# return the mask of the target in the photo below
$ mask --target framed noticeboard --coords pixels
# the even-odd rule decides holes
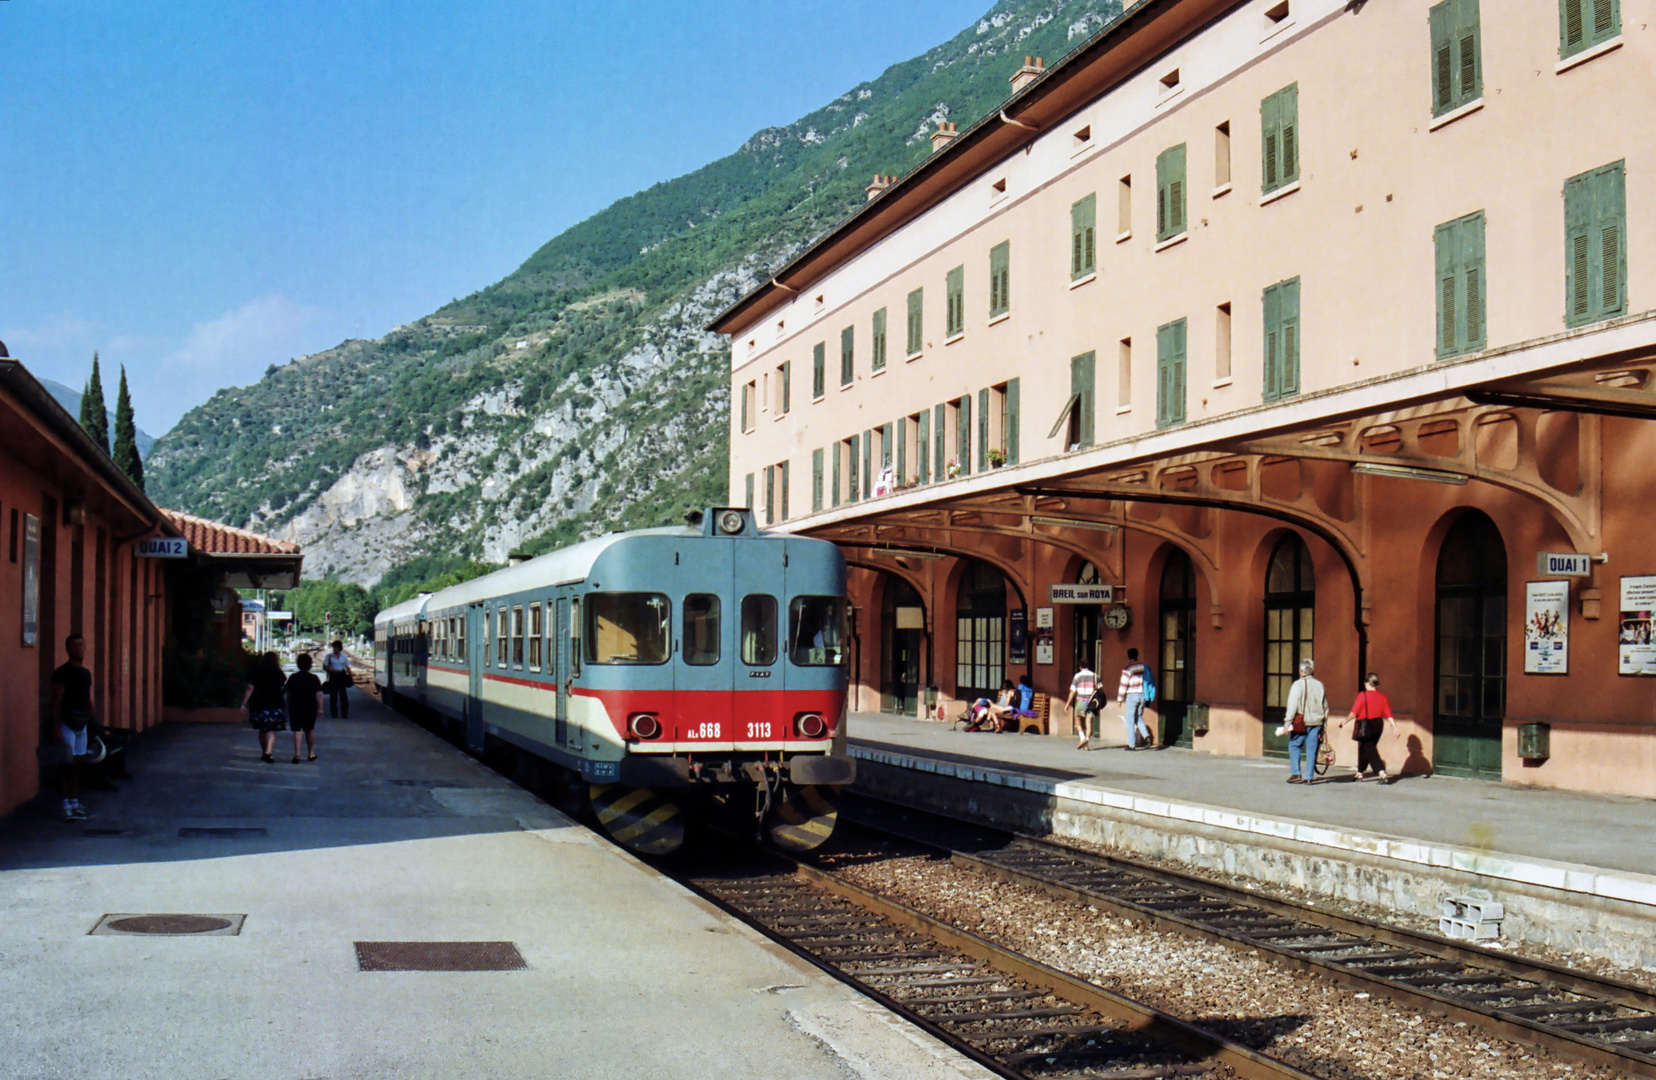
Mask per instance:
[[[1618,671],[1620,675],[1639,675],[1656,676],[1656,575],[1622,577],[1619,608]]]
[[[1524,674],[1568,674],[1569,581],[1526,582]]]
[[[1023,609],[1010,611],[1008,618],[1008,662],[1014,666],[1028,663],[1028,645],[1027,614]]]
[[[24,520],[22,602],[22,645],[31,647],[37,645],[39,636],[40,552],[41,528],[40,518],[32,514],[26,514]]]

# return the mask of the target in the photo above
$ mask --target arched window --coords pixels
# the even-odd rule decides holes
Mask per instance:
[[[905,579],[892,575],[886,577],[881,614],[881,712],[912,716],[916,713],[924,619],[923,602],[918,592]]]
[[[1494,522],[1480,511],[1468,510],[1454,523],[1440,550],[1436,572],[1436,637],[1434,741],[1434,768],[1447,773],[1490,779],[1500,779],[1500,737],[1505,708],[1507,565],[1504,543]]]
[[[961,576],[957,593],[957,655],[956,696],[966,700],[981,696],[994,697],[1004,677],[1006,590],[1005,580],[1000,571],[986,563],[973,561]]]
[[[1191,736],[1184,723],[1187,706],[1194,698],[1196,582],[1194,568],[1189,557],[1183,550],[1175,548],[1169,555],[1162,573],[1159,594],[1160,620],[1160,638],[1157,664],[1158,692],[1156,709],[1162,725],[1162,738],[1167,744],[1191,745]]]
[[[1315,591],[1315,573],[1309,552],[1298,534],[1290,533],[1278,543],[1268,568],[1265,592],[1265,754],[1273,756],[1286,756],[1287,739],[1274,733],[1284,718],[1284,707],[1301,660],[1313,658]]]
[[[1099,663],[1098,646],[1101,635],[1102,605],[1073,605],[1074,632],[1073,636],[1074,646],[1071,671],[1077,670],[1083,664],[1096,670]],[[1077,573],[1077,584],[1092,585],[1101,583],[1101,576],[1097,567],[1090,562],[1083,562]]]

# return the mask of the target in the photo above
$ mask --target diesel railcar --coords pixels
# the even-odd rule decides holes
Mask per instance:
[[[834,826],[837,789],[854,778],[853,762],[843,753],[847,685],[845,563],[837,547],[824,541],[761,531],[747,509],[714,508],[691,516],[691,524],[602,536],[386,609],[375,617],[375,680],[388,700],[405,700],[451,721],[476,753],[498,743],[537,757],[579,779],[596,819],[615,840],[646,854],[665,854],[683,844],[686,816],[713,812],[745,816],[782,846],[803,851],[826,841]]]

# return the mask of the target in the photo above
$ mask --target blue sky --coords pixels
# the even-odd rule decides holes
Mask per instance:
[[[374,337],[506,275],[544,241],[621,197],[733,151],[757,128],[791,122],[861,81],[952,36],[988,9],[991,0],[886,0],[584,3],[282,2],[4,0],[0,6],[0,338],[35,373],[80,388],[98,349],[113,405],[114,365],[127,365],[140,425],[157,436],[219,387],[254,382],[268,366],[357,337]]]

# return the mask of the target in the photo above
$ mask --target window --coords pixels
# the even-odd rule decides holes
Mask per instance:
[[[1484,214],[1480,211],[1438,226],[1435,231],[1437,312],[1437,357],[1442,358],[1480,350],[1485,344]]]
[[[1289,24],[1291,15],[1290,0],[1279,0],[1281,1],[1265,11],[1264,30],[1267,36]]]
[[[1124,411],[1131,408],[1132,366],[1132,342],[1130,337],[1119,341],[1118,352],[1118,410]]]
[[[850,385],[854,378],[854,326],[848,326],[842,329],[840,342],[841,348],[840,383],[842,387]]]
[[[1185,145],[1180,144],[1161,153],[1157,160],[1157,241],[1163,241],[1186,232]]]
[[[988,444],[991,454],[999,450],[1002,465],[1017,465],[1019,458],[1019,410],[1020,384],[1016,378],[987,390]]]
[[[545,662],[544,666],[547,673],[552,676],[556,677],[556,654],[554,638],[555,629],[554,624],[554,600],[550,598],[545,602],[543,627],[544,645],[543,653]]]
[[[509,649],[508,609],[504,606],[497,608],[497,626],[496,630],[497,656],[496,662],[499,667],[508,667]]]
[[[587,595],[586,659],[588,663],[604,665],[656,665],[665,663],[669,655],[670,637],[670,602],[665,595],[645,592],[594,592]]]
[[[846,486],[847,501],[853,503],[860,500],[859,467],[860,436],[854,435],[842,443],[845,465],[848,474]]]
[[[1131,212],[1131,175],[1121,177],[1118,183],[1118,239],[1130,238],[1132,225]]]
[[[1095,407],[1096,352],[1090,351],[1071,358],[1071,394],[1074,402],[1070,416],[1070,435],[1065,449],[1078,449],[1093,446],[1095,437]]]
[[[790,605],[789,629],[790,659],[795,666],[829,667],[842,666],[845,661],[846,621],[845,602],[842,598],[823,596],[801,596],[793,599]]]
[[[825,342],[818,342],[813,348],[813,371],[812,394],[813,400],[821,399],[825,394]]]
[[[871,358],[871,371],[882,371],[886,365],[886,348],[887,308],[881,308],[875,312],[872,319]]]
[[[1620,35],[1619,0],[1560,0],[1560,18],[1561,28],[1560,57],[1565,58]]]
[[[755,425],[756,413],[757,388],[755,381],[750,381],[741,387],[740,394],[741,398],[740,407],[741,430],[745,432],[752,431]]]
[[[991,319],[1007,314],[1009,309],[1009,241],[1004,241],[990,249],[989,271],[990,289],[989,314]]]
[[[823,510],[824,504],[824,485],[825,451],[821,449],[815,449],[812,455],[813,474],[812,481],[812,512],[819,512]]]
[[[1481,98],[1481,45],[1479,27],[1479,0],[1444,0],[1429,9],[1433,90],[1433,116],[1439,116]]]
[[[1158,380],[1157,427],[1167,427],[1182,423],[1186,418],[1186,320],[1180,319],[1158,327],[1157,335],[1158,353]]]
[[[895,478],[898,487],[930,483],[929,447],[930,443],[930,410],[923,410],[918,413],[908,415],[897,423],[897,463]],[[911,445],[913,449],[912,459],[908,451]]]
[[[1225,121],[1215,127],[1215,174],[1214,185],[1216,190],[1228,188],[1231,183],[1231,139],[1229,122]]]
[[[1567,277],[1566,324],[1573,328],[1627,312],[1625,160],[1567,179],[1565,186]],[[1481,230],[1479,252],[1481,258]]]
[[[1096,271],[1096,194],[1091,194],[1072,204],[1072,253],[1071,280],[1078,280]]]
[[[972,471],[972,460],[971,456],[972,442],[971,434],[972,406],[971,396],[966,394],[955,400],[953,422],[956,438],[956,462],[960,474],[969,475]]]
[[[529,623],[528,632],[528,663],[532,671],[540,671],[542,666],[542,645],[545,632],[543,614],[543,610],[540,603],[529,605],[528,614]]]
[[[778,411],[782,414],[789,413],[791,405],[791,361],[785,361],[777,370],[778,402]]]
[[[924,342],[923,331],[923,287],[909,293],[907,299],[907,332],[906,347],[907,355],[911,357],[918,355],[922,351]]]
[[[1180,69],[1176,68],[1164,74],[1159,80],[1160,86],[1158,93],[1158,103],[1171,97],[1182,89],[1182,81]]]
[[[765,524],[769,525],[775,523],[775,466],[765,466],[763,470],[763,493]]]
[[[712,594],[692,594],[685,597],[683,607],[683,654],[685,663],[692,666],[709,666],[719,664],[721,653],[720,598]]]
[[[1263,173],[1262,193],[1269,194],[1298,180],[1297,109],[1297,82],[1264,99],[1261,106]]]
[[[525,629],[524,608],[520,605],[512,608],[511,616],[512,632],[512,663],[514,667],[522,668],[525,660]]]
[[[742,629],[741,651],[743,663],[749,666],[769,666],[775,662],[777,654],[777,602],[773,596],[762,594],[750,594],[743,598],[741,607]]]
[[[571,620],[569,624],[571,641],[569,677],[577,677],[581,674],[582,640],[582,599],[577,597],[572,600]]]
[[[951,270],[946,274],[946,337],[953,338],[964,333],[964,269],[962,265]]]
[[[1215,382],[1229,380],[1231,375],[1231,304],[1219,304],[1216,310],[1215,333]]]
[[[468,661],[467,642],[468,617],[463,616],[456,619],[456,639],[457,645],[456,658],[461,661]]]
[[[789,516],[790,465],[786,460],[776,466],[778,483],[780,488],[779,502],[780,506],[780,520],[787,521]]]
[[[1264,375],[1263,400],[1268,403],[1299,393],[1300,354],[1300,279],[1296,277],[1267,287],[1263,294],[1264,352]]]
[[[1092,138],[1090,124],[1077,129],[1072,135],[1072,152],[1078,152],[1091,144]]]
[[[755,490],[755,475],[750,473],[745,476],[745,499],[744,506],[750,510],[754,508],[755,504],[754,500]]]

